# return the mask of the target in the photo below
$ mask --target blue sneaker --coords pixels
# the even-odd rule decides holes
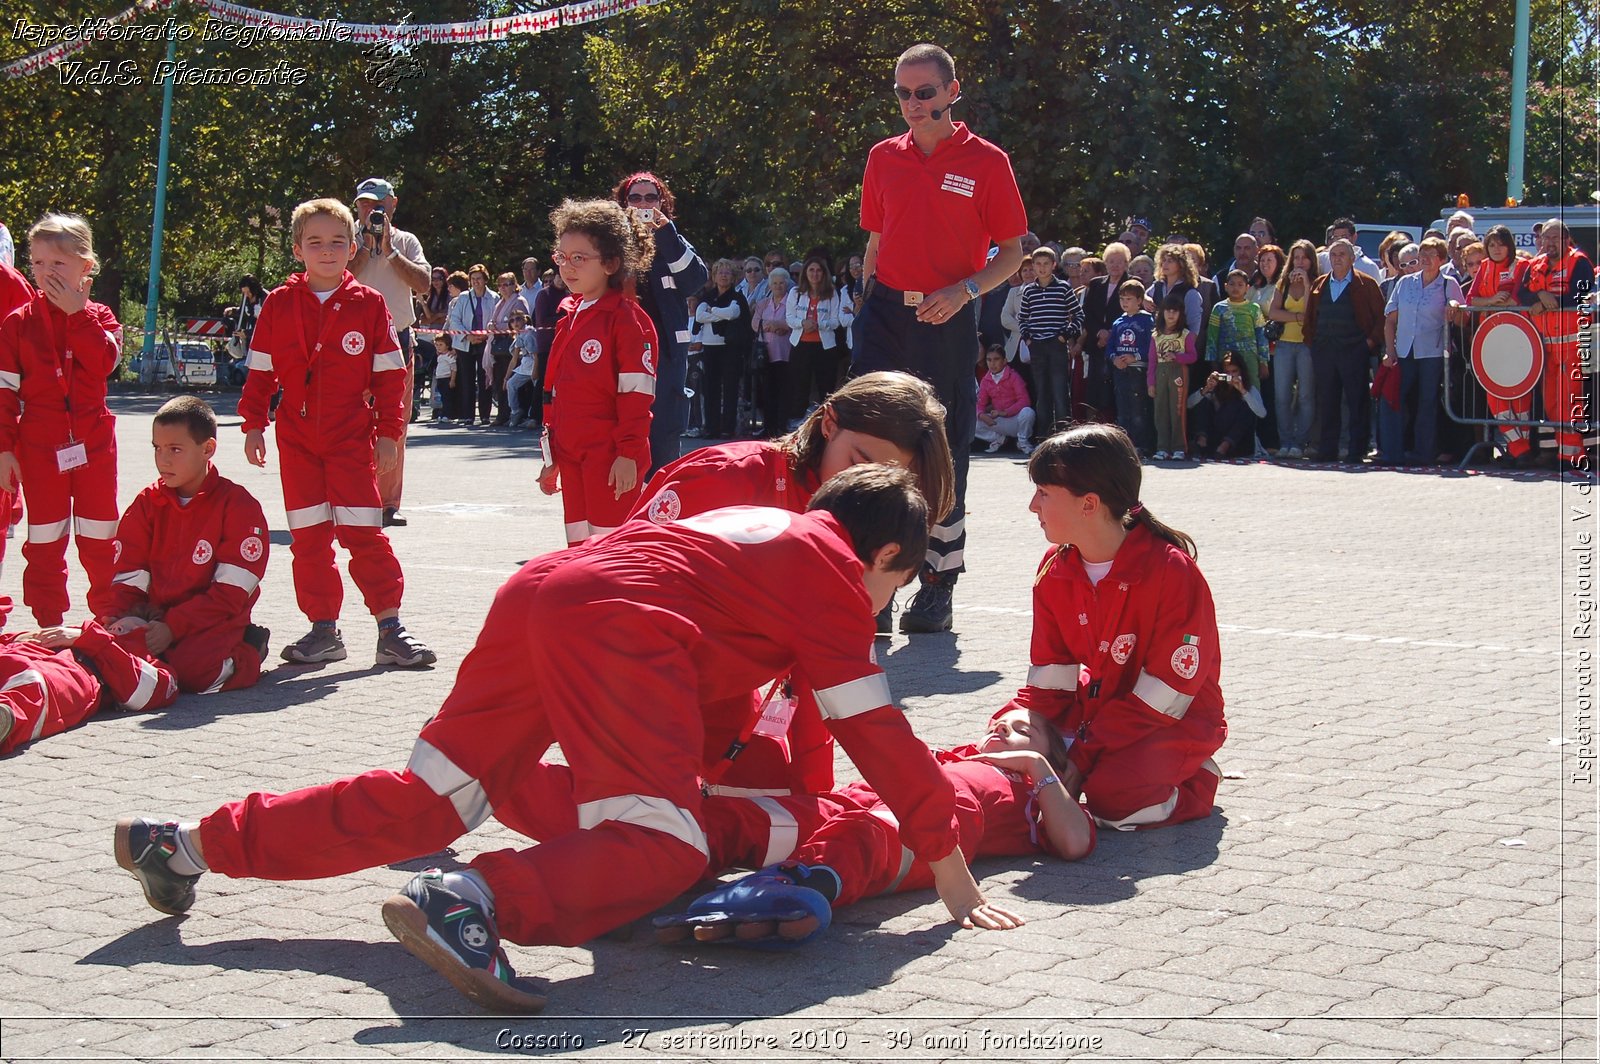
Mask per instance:
[[[493,915],[460,893],[465,877],[457,873],[444,873],[435,867],[414,876],[401,893],[389,898],[382,906],[383,919],[393,935],[408,951],[445,977],[458,991],[480,1006],[496,1013],[530,1013],[542,1010],[547,997],[533,992],[513,971],[501,946]]]
[[[820,935],[831,924],[831,904],[838,896],[842,885],[839,876],[830,866],[788,863],[770,866],[701,896],[691,903],[687,912],[655,918],[658,942],[680,942],[691,934],[698,941],[766,950],[791,950]]]

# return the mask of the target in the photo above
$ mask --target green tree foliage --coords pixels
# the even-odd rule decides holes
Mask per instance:
[[[549,247],[548,212],[562,197],[602,195],[630,168],[655,168],[673,184],[686,233],[711,256],[779,246],[793,256],[816,244],[842,255],[864,244],[857,222],[860,173],[871,144],[904,130],[890,90],[895,55],[915,40],[938,40],[956,56],[964,93],[957,115],[1010,152],[1036,232],[1090,246],[1115,236],[1120,218],[1133,212],[1223,250],[1254,213],[1270,216],[1283,236],[1317,235],[1334,215],[1422,223],[1460,191],[1485,204],[1504,197],[1512,6],[1451,0],[1409,5],[1369,0],[1239,0],[1152,8],[1046,0],[888,0],[848,8],[793,0],[666,0],[658,6],[583,26],[488,44],[414,47],[405,59],[414,75],[386,84],[370,76],[381,58],[357,45],[198,40],[206,16],[184,3],[173,14],[198,32],[178,53],[191,67],[303,68],[303,84],[176,88],[163,272],[163,302],[178,313],[208,313],[233,300],[242,271],[273,284],[290,268],[288,219],[296,202],[321,195],[350,199],[360,178],[381,173],[399,184],[398,224],[418,232],[433,262],[507,269]],[[0,84],[0,215],[18,235],[44,209],[78,210],[92,218],[105,267],[98,294],[144,298],[162,92],[150,80],[165,44],[97,43],[75,59],[131,61],[147,83],[133,86],[67,85],[57,72]],[[1582,95],[1597,61],[1595,23],[1586,0],[1534,0],[1525,202],[1585,202],[1598,183],[1595,109]],[[522,0],[345,0],[336,13],[350,22],[461,21],[526,11]],[[97,0],[95,13],[61,0],[0,0],[5,22],[67,23],[120,9],[125,0]],[[330,12],[304,0],[256,0],[267,9],[313,18]],[[4,37],[0,58],[12,59],[34,48]]]

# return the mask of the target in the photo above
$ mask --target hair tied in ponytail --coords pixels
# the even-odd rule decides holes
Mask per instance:
[[[1144,508],[1143,504],[1139,502],[1135,502],[1128,510],[1126,516],[1131,518],[1139,515],[1144,512]]]

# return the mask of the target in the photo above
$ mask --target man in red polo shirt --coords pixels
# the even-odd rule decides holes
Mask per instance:
[[[868,295],[855,323],[854,373],[897,368],[928,379],[947,409],[946,428],[955,469],[956,505],[942,524],[934,528],[918,594],[901,619],[902,632],[936,632],[952,628],[952,588],[964,565],[964,504],[970,447],[976,422],[977,313],[979,296],[1006,281],[1020,266],[1027,219],[1007,153],[952,120],[951,109],[961,92],[950,54],[934,44],[915,44],[897,60],[894,89],[909,132],[876,144],[869,154],[863,184],[860,224],[870,234],[863,261]],[[879,616],[879,632],[888,632],[888,611]],[[998,245],[998,253],[986,260],[991,243]]]

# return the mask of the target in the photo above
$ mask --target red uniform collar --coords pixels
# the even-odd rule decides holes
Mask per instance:
[[[913,153],[919,158],[933,159],[942,153],[963,145],[973,139],[973,135],[964,122],[956,121],[954,125],[954,134],[939,143],[931,154],[924,156],[915,142],[910,130],[892,140],[898,150]]]
[[[597,309],[608,309],[624,297],[621,288],[608,287],[607,291],[593,302],[589,308],[590,312]],[[561,301],[561,305],[569,314],[575,311],[583,302],[582,298],[574,294],[570,294]]]
[[[214,491],[221,479],[220,474],[214,465],[208,461],[207,475],[198,491],[191,497],[191,501],[206,495]],[[156,484],[158,489],[157,497],[162,501],[173,506],[181,505],[177,493],[162,481],[158,480]]]
[[[1100,581],[1100,586],[1112,582],[1131,585],[1139,582],[1155,568],[1168,545],[1149,531],[1143,523],[1136,523],[1128,532],[1126,539],[1115,555],[1111,569]],[[1045,565],[1046,572],[1053,569],[1066,579],[1088,583],[1088,577],[1078,547],[1068,544],[1058,549]],[[1065,564],[1074,560],[1078,564]]]
[[[302,272],[293,274],[285,281],[284,288],[301,290],[306,298],[319,299],[318,295],[310,289],[305,274]],[[352,273],[347,268],[344,272],[340,283],[328,297],[330,302],[336,297],[347,297],[353,294],[351,291],[357,283]]]

